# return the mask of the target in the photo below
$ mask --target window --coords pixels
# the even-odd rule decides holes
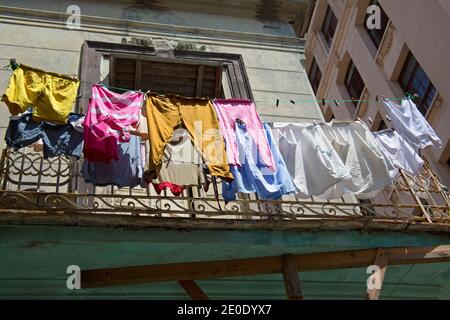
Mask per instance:
[[[110,60],[110,67],[109,80],[111,86],[122,88],[149,90],[162,94],[176,94],[193,97],[221,97],[221,82],[222,70],[220,64],[208,63],[207,61],[187,62],[180,59],[178,62],[173,61],[169,62],[159,61],[152,60],[152,57],[140,59],[118,55],[111,55]]]
[[[330,122],[334,120],[335,118],[334,114],[332,113],[330,113],[330,115],[325,116],[325,120],[326,122]]]
[[[336,17],[330,7],[328,5],[323,25],[322,26],[322,31],[328,46],[328,48],[330,48],[336,29],[338,21]]]
[[[344,84],[349,94],[352,99],[355,106],[355,108],[358,104],[358,101],[355,101],[360,98],[362,93],[365,86],[365,85],[353,61],[350,61],[350,62],[346,75]]]
[[[95,41],[85,41],[82,50],[82,60],[80,74],[80,97],[77,104],[77,112],[82,113],[86,111],[91,91],[91,84],[108,79],[110,85],[123,88],[136,88],[163,93],[172,93],[189,96],[240,98],[253,100],[253,97],[242,56],[238,54],[220,53],[186,50],[175,50],[169,54],[165,53],[156,53],[153,47],[125,44],[99,42]],[[103,67],[103,62],[109,60],[109,74],[104,74],[108,69]]]
[[[388,128],[384,120],[381,120],[378,126],[377,131],[380,131]]]
[[[326,122],[330,122],[334,119],[335,119],[334,113],[332,111],[331,107],[328,107],[324,113],[324,117]]]
[[[372,0],[369,5],[369,6],[373,5],[377,5],[380,9],[380,28],[378,29],[369,29],[367,26],[367,20],[369,16],[369,14],[366,15],[365,24],[366,29],[370,38],[374,44],[377,49],[378,49],[380,45],[387,26],[389,19],[388,17],[381,6],[378,0]]]
[[[428,77],[411,52],[409,52],[407,58],[400,75],[399,83],[402,88],[404,92],[411,94],[417,94],[419,97],[414,100],[420,112],[425,115],[427,111],[430,107],[436,94],[436,90]]]
[[[315,59],[313,59],[310,70],[308,76],[310,82],[312,86],[314,93],[317,94],[318,88],[321,80],[322,74],[319,68]]]

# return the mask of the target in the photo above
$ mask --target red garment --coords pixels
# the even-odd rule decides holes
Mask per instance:
[[[159,195],[163,190],[167,188],[171,190],[172,194],[176,196],[180,196],[184,190],[185,188],[185,186],[183,186],[171,183],[172,182],[164,182],[160,183],[152,183],[153,186],[155,190],[158,194]]]

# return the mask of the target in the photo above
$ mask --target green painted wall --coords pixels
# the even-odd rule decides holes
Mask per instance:
[[[66,267],[74,263],[83,269],[205,260],[238,258],[299,253],[399,246],[430,246],[450,243],[450,237],[425,234],[339,232],[302,232],[224,231],[126,230],[120,229],[43,226],[0,226],[0,298],[156,298],[161,299],[188,298],[176,282],[167,283],[78,290],[71,291],[66,288]],[[383,286],[382,297],[386,299],[399,298],[450,299],[450,262],[424,265],[389,266]],[[300,274],[306,298],[363,298],[365,294],[367,274],[363,268],[317,272],[304,272]],[[199,281],[199,285],[213,298],[285,298],[281,274],[246,277]]]

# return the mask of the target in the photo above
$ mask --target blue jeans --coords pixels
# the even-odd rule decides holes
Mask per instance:
[[[11,119],[7,130],[5,139],[7,146],[16,150],[23,147],[30,145],[42,139],[44,147],[44,158],[54,157],[62,155],[74,156],[80,159],[82,152],[83,134],[81,130],[77,130],[71,123],[80,119],[83,115],[72,113],[70,114],[68,123],[62,125],[45,122],[37,122],[33,120],[31,111],[30,109],[20,117]]]

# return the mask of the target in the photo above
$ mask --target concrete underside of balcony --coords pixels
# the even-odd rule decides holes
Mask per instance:
[[[66,286],[66,270],[69,265],[78,265],[82,270],[102,268],[148,265],[185,262],[248,258],[280,255],[288,253],[296,254],[392,247],[420,247],[450,244],[448,232],[441,232],[446,228],[430,229],[430,225],[412,225],[406,232],[394,229],[371,228],[370,224],[353,223],[337,220],[332,223],[313,226],[311,221],[302,222],[309,228],[286,228],[285,223],[301,224],[301,222],[273,221],[261,228],[254,227],[263,221],[232,222],[204,220],[197,225],[190,219],[179,219],[131,217],[114,217],[118,215],[103,215],[89,219],[83,215],[38,213],[32,214],[1,212],[0,217],[0,298],[71,298],[75,299],[96,298],[139,299],[190,299],[177,281],[169,282],[75,290],[68,290]],[[450,262],[388,266],[381,293],[380,299],[450,299]],[[365,298],[367,277],[366,268],[345,269],[299,273],[305,299],[361,299]],[[195,281],[211,299],[250,298],[285,299],[285,291],[281,273],[264,275],[202,280]],[[168,220],[176,220],[170,226]],[[386,226],[395,224],[389,221]]]

